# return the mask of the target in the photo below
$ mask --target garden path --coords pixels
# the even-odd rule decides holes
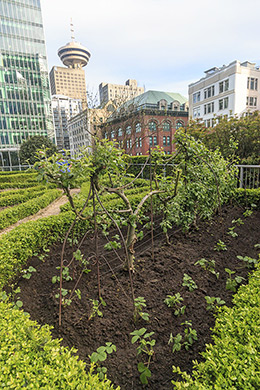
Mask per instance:
[[[34,221],[41,218],[47,217],[52,215],[56,215],[60,213],[60,207],[69,201],[66,195],[62,195],[62,196],[54,201],[46,207],[47,208],[42,209],[35,214],[27,217],[8,227],[4,229],[0,232],[0,236],[10,231],[21,224],[30,221]],[[72,195],[78,194],[80,191],[80,189],[72,189],[71,192]]]

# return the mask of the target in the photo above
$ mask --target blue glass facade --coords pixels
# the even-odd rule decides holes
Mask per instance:
[[[0,130],[0,167],[19,166],[18,150],[21,143],[33,135],[42,135],[51,138],[54,142],[54,134],[48,74],[46,53],[41,11],[40,0],[0,0],[0,7]]]

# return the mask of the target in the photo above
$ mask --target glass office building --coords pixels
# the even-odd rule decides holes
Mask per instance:
[[[31,136],[36,135],[47,136],[54,141],[54,133],[47,65],[47,60],[41,11],[40,0],[0,0],[0,115],[0,170],[19,169],[20,163],[18,153],[20,144]]]

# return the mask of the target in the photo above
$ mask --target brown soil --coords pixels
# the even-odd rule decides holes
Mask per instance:
[[[77,347],[79,357],[89,363],[88,355],[107,342],[111,342],[116,345],[117,351],[110,354],[104,364],[108,369],[108,377],[123,390],[142,389],[136,364],[147,357],[136,356],[136,344],[132,345],[130,333],[136,329],[144,327],[156,333],[152,336],[156,339],[155,352],[150,368],[152,373],[147,389],[163,390],[172,388],[172,365],[180,366],[182,370],[191,371],[193,359],[201,360],[200,352],[205,351],[205,344],[211,342],[211,329],[214,325],[214,315],[206,309],[205,295],[219,297],[225,300],[227,305],[231,305],[232,292],[226,290],[225,285],[227,277],[226,267],[244,277],[246,284],[248,271],[243,261],[237,259],[237,255],[257,257],[258,253],[254,245],[260,242],[260,211],[255,211],[252,216],[245,218],[241,208],[228,206],[224,208],[222,218],[218,215],[210,221],[200,223],[199,230],[193,230],[186,235],[178,229],[173,229],[171,236],[171,246],[166,245],[163,235],[156,231],[154,255],[154,260],[152,260],[151,242],[148,235],[142,242],[136,244],[136,265],[133,280],[135,296],[141,296],[146,299],[147,307],[145,311],[149,313],[151,319],[148,323],[140,319],[135,324],[133,320],[133,310],[129,277],[128,273],[121,271],[120,260],[114,253],[101,250],[104,240],[99,240],[101,269],[100,267],[102,296],[108,306],[100,308],[103,313],[103,318],[97,316],[90,320],[91,306],[90,299],[98,299],[97,277],[96,264],[93,264],[94,240],[88,237],[81,246],[81,251],[90,261],[91,273],[82,275],[77,287],[81,290],[82,299],[75,298],[71,305],[62,309],[62,327],[58,327],[58,302],[54,296],[58,291],[58,284],[52,284],[52,277],[59,274],[56,268],[60,263],[61,244],[55,245],[43,262],[34,256],[28,264],[34,266],[37,270],[28,281],[22,278],[17,282],[21,288],[20,296],[24,306],[24,310],[30,313],[32,318],[42,324],[47,323],[54,326],[53,337],[61,337],[63,345]],[[192,322],[192,328],[197,330],[198,339],[187,352],[184,348],[179,352],[172,353],[172,344],[168,344],[170,334],[184,333],[185,326],[180,324],[187,320]],[[186,307],[185,315],[175,317],[172,310],[165,305],[164,300],[168,294],[174,295],[178,291],[184,299],[183,303]],[[216,271],[220,273],[219,279],[214,275],[193,264],[201,258],[216,260]],[[184,272],[190,275],[199,287],[192,292],[182,285]],[[244,224],[236,227],[237,237],[233,238],[227,234],[228,228],[234,226],[231,221],[242,217]],[[218,252],[213,249],[219,238],[227,245],[227,250]],[[67,247],[65,253],[66,264],[71,260],[72,248]],[[73,289],[76,281],[64,282],[64,288]],[[80,267],[75,265],[74,271],[75,281],[80,274]],[[110,264],[108,268],[106,261]]]

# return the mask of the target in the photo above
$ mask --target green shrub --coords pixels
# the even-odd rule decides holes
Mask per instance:
[[[6,183],[6,182],[10,183],[23,182],[23,181],[30,182],[35,181],[37,173],[30,173],[30,175],[29,175],[26,173],[15,173],[17,174],[1,175],[0,176],[0,183]]]
[[[0,387],[7,389],[20,389],[24,388],[36,390],[41,389],[51,390],[49,389],[105,390],[114,389],[110,381],[106,379],[102,382],[98,379],[98,375],[93,375],[93,366],[87,374],[85,371],[85,363],[79,360],[74,354],[77,350],[65,348],[60,345],[60,341],[51,337],[50,327],[47,325],[41,327],[35,322],[30,320],[28,315],[14,308],[9,304],[4,302],[0,302],[0,368]]]
[[[256,189],[245,189],[239,188],[235,190],[234,199],[235,200],[242,206],[250,207],[253,203],[254,204],[258,207],[256,208],[260,208],[260,188]]]
[[[26,202],[16,206],[2,210],[0,213],[0,230],[5,228],[30,215],[34,214],[40,210],[48,205],[59,196],[61,195],[61,190],[53,189],[44,194],[38,198],[29,200]]]
[[[46,193],[46,187],[42,186],[37,186],[34,188],[29,189],[31,190],[18,190],[18,192],[13,194],[9,194],[9,191],[6,192],[5,196],[0,197],[0,207],[11,206],[26,202],[27,201],[36,197],[38,197]],[[22,191],[24,192],[19,192]]]
[[[213,337],[214,345],[207,345],[206,352],[201,353],[206,360],[200,363],[195,362],[193,371],[191,376],[186,373],[181,373],[179,368],[174,367],[174,372],[179,374],[183,377],[184,381],[174,381],[172,382],[177,390],[187,389],[194,390],[200,390],[241,389],[246,390],[260,388],[260,340],[259,336],[260,332],[260,271],[259,267],[250,278],[248,285],[240,287],[233,300],[234,306],[231,308],[225,307],[221,309],[218,315],[213,333]]]
[[[0,189],[8,189],[23,188],[27,188],[40,185],[39,184],[39,182],[35,181],[25,181],[21,182],[8,182],[0,183]]]

